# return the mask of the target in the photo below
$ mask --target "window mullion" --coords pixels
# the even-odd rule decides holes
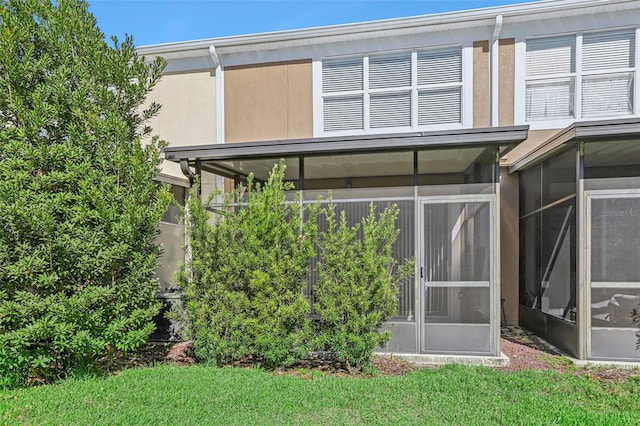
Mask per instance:
[[[363,58],[363,110],[364,120],[363,125],[365,132],[369,131],[370,127],[370,105],[369,82],[369,56],[366,54]]]
[[[582,33],[578,33],[576,37],[576,51],[575,70],[576,74],[575,81],[575,96],[574,105],[575,109],[574,114],[575,118],[578,119],[582,118],[582,57],[583,37]]]
[[[633,115],[640,115],[640,85],[637,79],[637,70],[640,69],[640,26],[635,31],[635,64],[631,64],[634,66],[633,82],[634,80],[634,92],[632,101],[633,103]]]
[[[372,95],[379,94],[391,93],[395,93],[410,92],[412,88],[411,86],[396,86],[398,87],[381,88],[373,89],[369,89],[368,93]]]
[[[352,91],[330,92],[326,92],[322,94],[322,97],[325,98],[344,97],[349,96],[356,96],[364,94],[363,90],[354,90]]]
[[[441,83],[433,84],[421,85],[417,87],[418,89],[427,90],[434,90],[446,88],[451,88],[460,87],[464,86],[462,82],[452,82],[450,83]]]
[[[571,77],[576,77],[578,73],[574,72],[570,72],[572,73],[567,73],[549,74],[538,76],[527,76],[526,81],[528,82],[532,82],[548,80],[561,79],[565,79]]]
[[[635,71],[635,68],[617,68],[613,69],[608,69],[589,71],[584,71],[581,73],[582,77],[586,76],[595,75],[618,74],[633,72]]]

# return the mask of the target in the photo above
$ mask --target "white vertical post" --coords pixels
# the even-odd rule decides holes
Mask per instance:
[[[582,45],[583,37],[581,33],[576,35],[575,48],[575,83],[574,94],[575,92],[574,106],[575,110],[574,112],[574,116],[577,120],[582,118]]]
[[[635,34],[635,63],[631,66],[635,66],[634,79],[634,92],[632,101],[633,103],[633,114],[636,116],[640,115],[640,86],[638,78],[638,72],[640,69],[640,28],[637,28]]]
[[[499,126],[499,86],[500,82],[499,77],[499,38],[503,22],[502,14],[495,17],[495,26],[491,44],[490,69],[490,75],[491,81],[490,85],[491,89],[490,97],[491,115],[491,126],[495,127]]]
[[[220,58],[213,45],[209,47],[211,57],[215,67],[215,75],[216,117],[215,116],[216,124],[216,144],[225,144],[224,93],[224,70]],[[221,176],[216,176],[216,189],[220,189],[223,193],[224,189],[224,178]]]

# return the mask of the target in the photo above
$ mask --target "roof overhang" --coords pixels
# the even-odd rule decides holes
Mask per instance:
[[[142,46],[137,49],[141,55],[150,56],[160,55],[168,59],[196,55],[199,50],[203,56],[207,56],[209,46],[214,45],[223,54],[306,45],[319,44],[357,39],[376,38],[384,36],[400,35],[403,31],[411,33],[459,29],[475,26],[490,26],[494,24],[496,15],[502,15],[507,23],[518,23],[535,20],[541,20],[547,17],[579,16],[584,14],[626,10],[638,8],[636,0],[556,0],[552,1],[534,1],[518,4],[431,14],[416,16],[328,26],[224,37]]]
[[[528,126],[509,126],[509,127],[462,129],[458,130],[404,133],[377,135],[344,136],[236,143],[174,147],[165,148],[165,159],[177,162],[183,160],[220,161],[224,160],[258,158],[273,158],[328,155],[371,152],[400,151],[488,146],[502,147],[505,151],[527,138]]]
[[[559,150],[563,149],[567,144],[574,141],[581,142],[604,142],[618,140],[635,136],[640,136],[640,118],[625,118],[625,119],[590,121],[580,122],[574,123],[556,134],[527,154],[516,161],[509,169],[509,173],[511,173],[525,169],[549,157]]]

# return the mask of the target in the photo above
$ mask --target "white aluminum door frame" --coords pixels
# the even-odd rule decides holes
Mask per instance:
[[[583,317],[585,323],[583,335],[584,342],[583,347],[586,354],[586,360],[592,357],[591,351],[592,347],[591,342],[591,291],[592,287],[591,272],[591,200],[599,199],[640,198],[640,190],[634,189],[600,189],[598,190],[585,190],[583,197],[585,207],[582,217],[582,221],[585,225],[582,231],[583,242],[580,246],[580,257],[585,260],[582,262],[583,268],[582,275],[585,281],[578,286],[582,293],[583,306],[585,312]],[[602,288],[639,287],[634,283],[613,283],[607,282],[596,286],[596,288]]]
[[[415,230],[420,234],[416,240],[419,244],[418,255],[416,266],[419,283],[418,291],[419,297],[419,313],[420,317],[417,323],[418,333],[418,350],[424,353],[424,325],[426,298],[426,279],[424,259],[425,253],[425,223],[424,218],[426,205],[439,204],[455,204],[476,202],[477,203],[489,203],[490,215],[489,223],[490,229],[489,267],[490,311],[490,319],[489,323],[491,328],[490,339],[490,350],[493,355],[498,356],[499,345],[498,345],[500,329],[500,313],[499,262],[497,250],[499,238],[499,224],[495,223],[499,215],[497,211],[497,194],[471,194],[467,195],[425,196],[418,197],[418,223]],[[462,286],[466,287],[481,286],[479,282],[452,281],[447,283],[452,286]]]

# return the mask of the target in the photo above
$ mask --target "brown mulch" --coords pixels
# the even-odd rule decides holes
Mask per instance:
[[[551,370],[563,373],[588,376],[602,383],[621,383],[632,377],[640,377],[640,368],[632,369],[594,366],[584,367],[575,366],[571,361],[534,334],[519,327],[502,327],[501,351],[510,358],[510,365],[503,368],[508,371],[535,370]]]
[[[532,333],[519,327],[504,327],[502,331],[501,350],[510,360],[510,365],[501,369],[508,371],[535,370],[550,370],[568,374],[589,376],[602,383],[618,383],[626,381],[631,377],[640,377],[640,369],[631,369],[600,367],[577,367],[559,353],[552,347]],[[188,342],[172,344],[151,343],[127,362],[131,366],[154,365],[160,363],[173,363],[179,365],[190,365],[196,363],[190,352],[192,345]],[[309,379],[316,375],[326,375],[360,377],[371,375],[357,372],[340,363],[320,357],[301,361],[294,366],[276,371],[276,375],[293,375]],[[373,357],[373,369],[384,376],[398,376],[422,368],[397,356],[385,355]],[[247,359],[233,364],[234,367],[254,367],[260,360]]]

